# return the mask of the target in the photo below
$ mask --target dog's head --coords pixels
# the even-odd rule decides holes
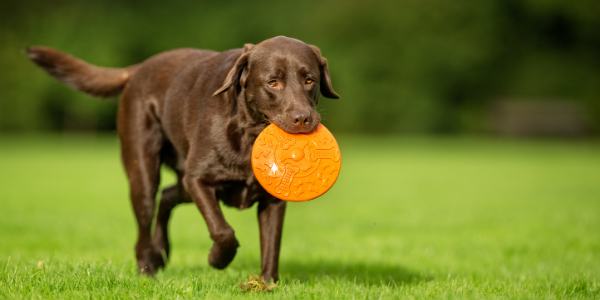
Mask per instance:
[[[298,40],[280,36],[262,42],[256,45],[246,44],[241,55],[227,76],[224,84],[214,95],[220,94],[233,87],[241,87],[240,93],[244,94],[247,106],[260,117],[264,116],[270,121],[288,133],[308,133],[316,129],[322,119],[316,109],[320,93],[327,98],[339,99],[339,95],[333,90],[327,64],[327,60],[321,56],[320,50],[315,46],[308,45]]]

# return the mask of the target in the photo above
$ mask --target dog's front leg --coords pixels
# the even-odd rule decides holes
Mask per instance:
[[[273,280],[277,282],[279,278],[278,271],[281,239],[283,227],[283,223],[285,212],[286,202],[274,197],[270,197],[260,201],[258,207],[258,215],[260,231],[261,249],[261,276],[267,281]]]
[[[205,220],[212,239],[214,243],[209,256],[209,264],[218,269],[222,269],[228,266],[235,256],[239,245],[232,228],[225,220],[219,205],[214,188],[204,182],[198,177],[189,177],[184,179],[184,186],[201,212]]]

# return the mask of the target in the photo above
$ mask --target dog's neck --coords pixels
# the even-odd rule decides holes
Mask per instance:
[[[260,112],[252,108],[246,101],[243,87],[235,90],[236,91],[229,91],[226,96],[226,98],[229,113],[228,120],[225,130],[229,144],[232,150],[239,153],[247,153],[249,157],[251,151],[255,140],[262,130],[268,125]],[[241,157],[245,157],[247,156],[242,154]]]
[[[245,92],[245,88],[238,85],[237,88],[231,91],[228,96],[232,99],[231,118],[236,119],[240,124],[244,124],[249,127],[260,127],[260,130],[264,129],[268,124],[268,122],[262,113],[252,107],[252,103],[248,103],[246,99]]]

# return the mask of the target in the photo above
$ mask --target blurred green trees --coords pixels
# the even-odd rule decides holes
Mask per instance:
[[[504,98],[531,99],[564,99],[581,103],[592,117],[596,127],[600,121],[600,1],[526,0],[449,1],[439,0],[321,1],[301,3],[262,1],[202,1],[182,0],[166,1],[19,0],[0,3],[0,127],[2,131],[49,130],[113,130],[117,100],[98,101],[58,84],[28,61],[22,50],[25,46],[44,45],[54,47],[97,65],[119,67],[139,62],[158,52],[181,47],[207,48],[220,51],[240,47],[245,43],[256,43],[277,35],[286,35],[319,46],[329,61],[334,88],[343,97],[339,100],[323,99],[320,103],[325,125],[336,131],[433,133],[454,132],[476,132],[482,130],[486,108],[492,100]]]

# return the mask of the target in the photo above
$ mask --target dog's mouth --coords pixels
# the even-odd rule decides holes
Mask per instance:
[[[265,124],[267,126],[271,124],[272,122],[267,116],[266,114],[262,113],[260,114],[260,118],[261,122],[259,123]]]
[[[309,124],[305,124],[301,126],[295,125],[293,123],[286,120],[282,120],[278,117],[270,118],[266,118],[267,124],[274,124],[286,132],[290,134],[307,134],[312,132],[317,129],[317,128],[320,123],[320,117],[318,114],[313,117],[313,120]]]

